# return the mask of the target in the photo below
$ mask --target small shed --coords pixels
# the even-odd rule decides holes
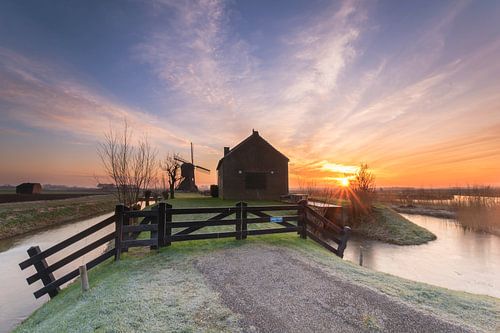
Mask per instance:
[[[19,194],[38,194],[42,192],[42,187],[40,183],[23,183],[17,186],[16,187],[16,193]]]
[[[258,131],[252,131],[251,135],[233,148],[224,147],[224,156],[220,160],[217,167],[218,177],[219,197],[224,199],[243,200],[279,200],[281,196],[287,194],[289,189],[288,180],[288,165],[289,159],[259,135]]]

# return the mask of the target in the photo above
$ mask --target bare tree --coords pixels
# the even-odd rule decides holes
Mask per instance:
[[[175,188],[178,184],[181,179],[180,170],[180,164],[177,159],[179,154],[175,153],[173,154],[168,154],[165,159],[161,163],[161,169],[166,172],[169,188],[170,194],[170,198],[175,199]]]
[[[131,140],[132,135],[127,122],[126,119],[120,132],[111,128],[105,135],[104,140],[98,147],[98,154],[101,160],[107,176],[113,180],[117,189],[117,193],[118,201],[128,206],[132,206],[137,204],[141,193],[148,188],[156,177],[157,169],[156,150],[152,148],[146,137],[139,139],[136,145],[132,145]]]
[[[367,164],[361,164],[361,165],[357,173],[356,173],[353,185],[354,190],[357,191],[369,193],[374,193],[376,189],[375,177],[371,171],[370,172]]]
[[[370,172],[367,164],[361,164],[359,169],[355,176],[355,178],[352,183],[353,194],[351,200],[354,210],[355,215],[365,214],[371,211],[372,204],[374,199],[376,187],[375,181],[375,177],[371,171]]]

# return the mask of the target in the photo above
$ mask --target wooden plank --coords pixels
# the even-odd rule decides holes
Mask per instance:
[[[242,232],[241,239],[246,239],[248,234],[248,213],[247,211],[248,205],[246,202],[242,202],[241,207],[241,214],[242,224],[241,229]]]
[[[296,226],[287,222],[292,221],[298,221],[299,216],[295,216],[282,216],[282,222],[272,222],[285,226],[290,227],[294,227]],[[273,216],[270,215],[262,212],[253,212],[252,214],[260,217],[259,220],[262,219],[262,221],[271,222],[270,220]],[[256,223],[254,222],[247,222],[250,223]]]
[[[331,230],[319,227],[316,225],[311,223],[307,225],[308,230],[316,234],[320,234],[322,237],[332,241],[339,245],[341,244],[341,240],[337,237],[339,233],[333,232]]]
[[[338,254],[342,259],[343,257],[344,251],[347,245],[348,239],[350,238],[351,228],[347,226],[345,226],[343,230],[343,231],[339,245],[338,250]]]
[[[45,259],[41,259],[40,261],[34,263],[35,269],[42,279],[42,283],[46,286],[52,283],[55,279],[52,273],[47,272],[47,263]],[[30,257],[33,257],[41,252],[39,246],[33,246],[28,249],[27,252]],[[50,298],[54,297],[59,293],[59,288],[54,288],[49,291]]]
[[[172,229],[171,225],[172,221],[172,206],[168,204],[167,204],[166,208],[165,217],[165,241],[164,246],[170,246],[171,244]]]
[[[336,249],[312,233],[308,231],[307,233],[308,237],[309,237],[316,242],[325,248],[337,255],[338,254],[337,249]]]
[[[299,203],[298,213],[299,217],[298,222],[298,231],[300,235],[301,238],[306,239],[307,237],[307,219],[306,214],[307,204],[307,200],[301,200]]]
[[[127,240],[123,241],[122,244],[123,246],[132,247],[151,246],[156,245],[158,241],[158,239],[156,238],[150,238],[152,239]]]
[[[158,204],[158,219],[157,223],[158,227],[158,246],[161,246],[160,247],[165,245],[165,240],[166,216],[167,204],[164,202],[162,202]],[[169,204],[169,208],[172,208]]]
[[[263,212],[257,211],[255,212],[251,212],[251,214],[255,215],[262,218],[266,217],[269,218],[272,216]]]
[[[137,225],[130,225],[124,226],[122,227],[122,231],[123,233],[132,232],[154,231],[156,231],[158,230],[158,225],[156,224],[146,224],[142,225],[141,224]]]
[[[78,250],[69,255],[53,264],[49,266],[47,266],[43,272],[38,272],[34,274],[27,278],[28,284],[31,284],[42,278],[43,274],[51,273],[61,268],[71,262],[77,259],[83,255],[112,240],[116,237],[114,231],[105,236]]]
[[[98,231],[111,224],[115,221],[115,216],[112,216],[86,229],[63,241],[55,245],[20,263],[19,265],[22,270],[30,266],[34,263],[55,253],[88,236]]]
[[[235,213],[235,207],[207,207],[203,208],[176,208],[172,209],[172,215],[198,214],[215,213],[228,214],[225,216]]]
[[[79,275],[79,270],[78,268],[68,273],[62,277],[54,281],[40,289],[34,292],[35,298],[39,298],[44,295],[50,291],[55,289],[67,282],[75,278]],[[86,264],[88,271],[92,268],[115,255],[115,248],[104,253],[98,257],[92,260]]]
[[[220,220],[236,212],[234,208],[231,208],[231,211],[226,211],[219,214],[208,219],[206,220],[209,221]],[[205,226],[197,226],[195,227],[193,226],[186,229],[176,233],[175,235],[184,235],[189,234],[200,229],[204,227]]]
[[[267,206],[250,206],[246,208],[249,213],[267,211],[273,211],[292,210],[298,210],[299,206],[297,205],[271,205]]]
[[[284,228],[280,228],[264,229],[252,230],[248,230],[247,233],[249,235],[258,235],[271,234],[282,233],[293,232],[297,232],[298,228],[299,227],[288,227]]]
[[[200,228],[204,227],[213,226],[234,225],[239,220],[233,219],[229,220],[225,220],[203,221],[192,221],[172,222],[171,224],[172,228],[183,228],[200,227]]]
[[[329,220],[316,211],[310,207],[306,207],[305,210],[306,215],[306,219],[311,222],[314,223],[313,219],[315,219],[320,222],[324,224],[326,228],[330,229],[335,232],[340,233],[342,232],[342,229],[333,222]]]
[[[153,217],[146,217],[138,224],[141,225],[145,225],[153,222]],[[137,239],[137,238],[140,234],[140,232],[132,232],[134,233],[130,233],[128,238],[131,239]]]
[[[241,216],[242,210],[242,202],[238,202],[236,205],[236,215],[235,230],[236,236],[235,234],[236,240],[241,240],[242,238],[241,228],[242,226],[242,214]]]
[[[180,241],[195,240],[210,239],[219,238],[234,237],[236,236],[236,232],[221,232],[219,233],[198,234],[178,235],[173,235],[172,237],[172,241]]]
[[[122,245],[121,244],[123,235],[122,230],[122,228],[124,220],[124,216],[125,206],[123,205],[117,205],[115,208],[115,213],[116,219],[115,226],[116,224],[115,231],[115,261],[121,260],[120,259],[122,249]]]
[[[186,228],[190,227],[197,228],[196,230],[200,229],[204,227],[213,226],[233,225],[239,220],[233,219],[229,220],[225,220],[205,221],[192,221],[172,222],[171,224],[172,228]],[[247,218],[246,221],[247,224],[270,223],[270,217],[261,217],[257,218]],[[297,221],[298,216],[283,216],[283,222],[274,222],[281,225],[290,226],[296,226],[286,222]]]
[[[141,210],[139,211],[128,211],[124,213],[125,215],[126,216],[130,218],[141,217],[155,217],[158,215],[158,211],[154,210]]]

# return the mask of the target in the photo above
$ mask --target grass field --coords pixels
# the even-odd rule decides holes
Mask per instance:
[[[147,248],[135,248],[124,254],[121,262],[108,261],[90,272],[91,291],[81,294],[79,280],[64,290],[54,299],[44,305],[14,331],[19,332],[185,332],[236,332],[244,330],[238,325],[238,314],[234,313],[223,304],[219,294],[212,290],[194,264],[200,256],[236,247],[255,246],[275,246],[299,254],[304,260],[319,265],[332,274],[360,286],[366,286],[409,305],[421,311],[429,312],[454,323],[467,325],[483,331],[495,331],[498,327],[498,312],[500,308],[500,299],[449,290],[399,278],[367,269],[342,260],[319,246],[311,240],[302,240],[296,233],[277,235],[251,236],[242,242],[231,239],[215,239],[174,243],[169,247],[164,248],[158,253]],[[180,198],[168,201],[175,207],[225,206],[235,203],[208,198]],[[186,216],[192,220],[200,216]]]
[[[57,200],[74,198],[86,196],[98,195],[102,193],[98,193],[80,192],[82,193],[74,192],[68,192],[64,193],[60,192],[54,192],[52,193],[30,194],[3,193],[0,193],[0,203],[26,202],[31,201],[38,201]]]
[[[91,217],[113,211],[116,200],[113,195],[98,195],[96,196],[86,196],[69,199],[41,201],[4,203],[0,204],[0,239],[14,236],[50,226]]]

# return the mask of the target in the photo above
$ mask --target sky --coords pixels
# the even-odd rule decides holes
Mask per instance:
[[[104,174],[96,149],[110,128],[119,129],[125,118],[136,138],[147,136],[161,158],[174,151],[188,159],[190,141],[194,144],[195,162],[212,170],[209,175],[199,174],[197,180],[202,185],[216,182],[216,166],[225,146],[233,147],[255,130],[290,159],[290,185],[329,184],[352,172],[362,163],[367,163],[376,177],[377,186],[403,186],[434,187],[482,184],[500,185],[500,1],[229,1],[206,0],[90,1],[4,1],[0,1],[0,184],[15,184],[26,181],[95,187],[97,177],[104,180]]]

